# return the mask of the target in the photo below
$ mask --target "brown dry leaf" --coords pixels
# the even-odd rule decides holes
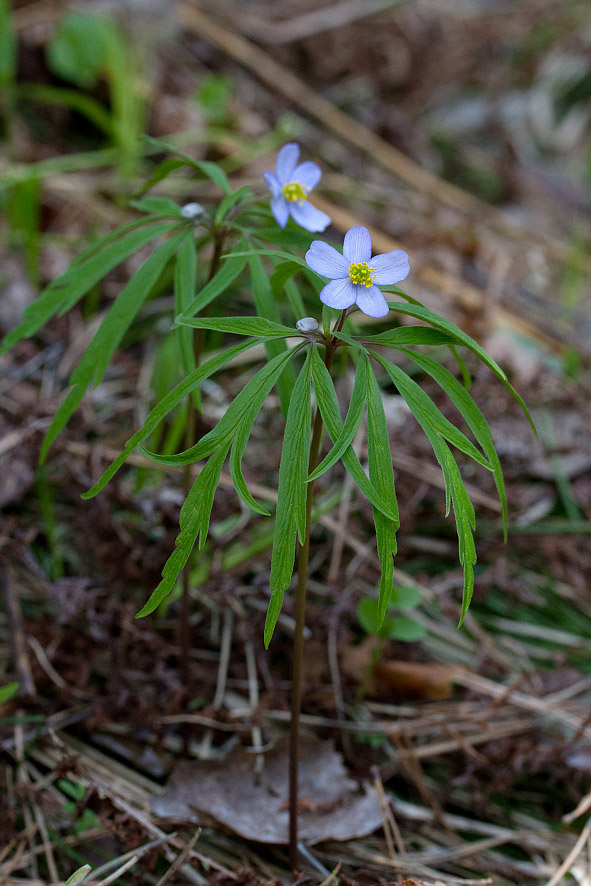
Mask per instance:
[[[454,681],[463,668],[453,665],[449,666],[433,663],[424,663],[384,658],[377,661],[374,667],[372,676],[365,693],[370,697],[388,701],[395,697],[434,700],[450,698]],[[342,671],[348,678],[359,682],[366,670],[370,667],[373,654],[379,643],[376,637],[369,637],[357,646],[350,645],[344,648],[341,657]]]
[[[381,697],[395,693],[403,696],[431,700],[439,700],[451,697],[454,681],[463,670],[460,666],[390,660],[377,662],[374,672],[372,683],[372,693]]]
[[[221,761],[182,761],[173,771],[164,794],[153,801],[153,812],[160,817],[197,823],[205,814],[247,839],[264,843],[283,844],[288,843],[288,739],[284,735],[265,756],[265,765],[259,776],[255,772],[256,755],[241,748],[233,750]],[[326,840],[343,841],[368,835],[381,826],[382,821],[374,787],[366,783],[360,788],[346,773],[341,756],[335,751],[332,741],[323,741],[310,734],[301,736],[299,783],[300,805],[299,831],[302,841],[313,844]]]

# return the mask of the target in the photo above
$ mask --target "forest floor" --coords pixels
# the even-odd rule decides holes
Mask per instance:
[[[383,388],[401,515],[395,582],[423,639],[389,641],[376,654],[377,639],[364,634],[357,615],[359,601],[374,594],[380,574],[368,503],[359,501],[338,467],[323,477],[319,494],[326,507],[313,534],[303,710],[303,779],[309,786],[325,779],[330,804],[302,797],[301,883],[528,884],[591,883],[591,239],[589,21],[585,3],[550,0],[428,2],[210,1],[197,4],[99,4],[120,17],[141,49],[147,133],[224,165],[234,181],[263,190],[262,177],[282,143],[294,139],[325,171],[315,204],[331,214],[335,240],[354,223],[370,226],[377,253],[402,246],[411,256],[408,292],[473,335],[503,367],[535,416],[538,440],[510,395],[485,368],[473,367],[472,393],[490,424],[507,482],[510,532],[505,545],[492,475],[466,464],[464,474],[476,508],[478,565],[473,603],[460,630],[462,574],[440,475],[427,441],[393,389]],[[291,880],[284,837],[285,809],[256,792],[251,769],[264,763],[270,776],[285,769],[293,603],[289,594],[269,652],[262,645],[272,541],[266,519],[240,510],[229,480],[216,497],[209,545],[192,562],[191,659],[187,682],[181,678],[178,599],[145,620],[133,618],[156,585],[177,533],[183,474],[136,455],[96,499],[80,499],[142,420],[163,360],[171,297],[166,291],[147,304],[136,332],[38,467],[40,442],[97,321],[134,270],[132,259],[111,272],[97,292],[0,359],[0,572],[6,611],[0,614],[0,807],[0,886],[61,883],[84,863],[92,867],[86,883],[254,884]],[[27,97],[17,91],[0,177],[3,225],[0,328],[12,329],[40,286],[56,277],[89,239],[135,217],[127,202],[149,165],[123,177],[97,128],[75,108]],[[13,23],[18,39],[18,84],[64,87],[48,66],[44,51],[67,7],[62,3],[14,3]],[[249,447],[248,478],[271,503],[277,484],[282,420],[271,396]],[[204,416],[215,422],[244,381],[229,369],[203,388]],[[182,201],[213,199],[209,183],[172,177],[154,191]],[[83,93],[109,109],[103,82]],[[249,292],[238,286],[232,296],[248,314]],[[443,411],[447,408],[435,383],[425,387]],[[367,441],[356,440],[362,462]]]

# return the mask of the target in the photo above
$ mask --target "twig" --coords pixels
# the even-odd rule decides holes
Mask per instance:
[[[247,14],[240,4],[240,13],[238,17],[241,31],[249,35],[259,42],[278,44],[288,43],[328,31],[346,24],[376,15],[402,3],[407,0],[344,0],[344,2],[322,6],[318,9],[284,20],[277,21],[267,19],[263,22],[260,18]],[[232,10],[235,14],[238,10]]]
[[[163,886],[170,878],[183,864],[190,854],[193,847],[197,841],[201,833],[201,828],[198,828],[193,836],[189,841],[185,847],[179,854],[175,860],[157,883],[156,886]]]
[[[591,819],[589,819],[586,824],[571,851],[552,877],[546,884],[546,886],[556,886],[571,867],[576,859],[582,851],[591,834]]]

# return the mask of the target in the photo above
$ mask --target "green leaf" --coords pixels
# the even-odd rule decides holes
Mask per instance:
[[[91,865],[85,864],[76,870],[65,882],[64,886],[79,886],[92,870]]]
[[[344,423],[342,431],[333,447],[316,469],[309,475],[308,482],[316,480],[332,467],[344,454],[352,443],[363,418],[368,391],[368,360],[360,360],[357,366],[356,375],[348,412]]]
[[[437,382],[458,410],[462,416],[489,460],[501,504],[504,539],[507,540],[507,498],[501,465],[487,421],[474,400],[460,382],[447,370],[435,361],[426,355],[401,348],[404,353]]]
[[[270,516],[270,512],[265,508],[257,503],[248,489],[246,482],[242,473],[241,463],[248,440],[251,432],[252,424],[243,420],[236,434],[232,447],[230,455],[230,471],[235,490],[244,503],[255,512],[264,516]]]
[[[373,356],[384,368],[407,403],[414,416],[424,429],[427,423],[432,432],[447,440],[458,449],[489,470],[494,470],[489,462],[476,448],[461,431],[445,418],[432,400],[417,383],[413,380],[400,368],[373,351]]]
[[[19,682],[10,682],[1,687],[0,688],[0,705],[2,705],[17,695],[19,688]]]
[[[214,374],[239,354],[259,343],[259,339],[253,339],[236,345],[219,354],[197,368],[185,378],[157,404],[155,408],[151,411],[142,428],[138,431],[127,441],[123,450],[92,488],[82,495],[82,499],[90,499],[99,493],[124,463],[134,449],[156,429],[160,422],[204,380]]]
[[[152,188],[156,184],[168,177],[173,172],[180,168],[186,167],[186,161],[175,158],[168,158],[159,163],[146,183],[141,188],[138,193],[138,197],[142,195]]]
[[[283,602],[284,594],[283,590],[273,592],[270,598],[265,622],[264,633],[264,642],[265,648],[268,648],[274,632],[275,627],[281,611]]]
[[[473,536],[475,525],[474,509],[464,485],[459,469],[448,448],[444,442],[440,440],[440,451],[437,459],[446,463],[444,474],[450,487],[459,545],[459,559],[464,571],[464,582],[462,600],[462,609],[458,627],[461,625],[469,606],[472,597],[474,582],[473,568],[477,560]]]
[[[227,410],[214,429],[205,435],[198,443],[181,453],[170,456],[159,455],[142,447],[143,451],[155,462],[169,465],[188,464],[208,456],[219,446],[230,446],[242,421],[250,420],[252,424],[270,391],[288,363],[303,345],[303,343],[280,355],[279,355],[257,372],[234,399]]]
[[[290,260],[290,261],[279,262],[270,278],[270,283],[273,294],[277,297],[282,293],[287,282],[297,273],[301,272],[301,265],[297,261]]]
[[[256,336],[262,340],[267,338],[271,339],[291,337],[300,335],[297,330],[263,318],[255,317],[218,317],[210,318],[196,317],[194,318],[179,318],[177,322],[180,325],[213,330],[241,335]]]
[[[65,313],[114,267],[151,241],[177,227],[177,223],[165,222],[137,230],[133,230],[114,242],[111,235],[107,238],[107,244],[99,247],[95,244],[91,247],[92,253],[86,261],[75,261],[66,272],[50,284],[32,304],[24,311],[24,318],[20,325],[6,335],[0,347],[0,356],[21,339],[32,336],[41,328],[58,312]]]
[[[362,358],[368,365],[368,456],[369,478],[384,500],[390,503],[397,518],[393,521],[389,520],[376,508],[372,509],[376,530],[377,552],[382,566],[378,606],[378,623],[382,624],[391,595],[393,583],[393,558],[397,551],[396,532],[399,527],[399,521],[391,453],[385,415],[381,393],[375,376],[369,365],[368,357],[364,354]]]
[[[306,360],[295,384],[289,406],[283,442],[279,473],[278,496],[273,541],[270,586],[273,595],[280,594],[289,587],[294,567],[296,533],[302,545],[306,536],[307,497],[308,491],[306,482],[310,452],[311,418],[311,360],[309,349]],[[280,609],[273,607],[273,619],[267,619],[265,627],[265,644],[270,641]]]
[[[181,510],[180,523],[181,530],[177,538],[174,552],[168,559],[162,571],[162,579],[142,609],[136,614],[136,618],[144,617],[155,610],[173,589],[180,573],[185,566],[198,537],[202,548],[206,539],[214,496],[228,448],[220,448],[208,461],[199,474]]]
[[[415,586],[408,586],[394,585],[390,603],[393,608],[403,610],[414,609],[419,605],[422,599],[422,594]]]
[[[318,237],[318,235],[305,233],[302,229],[295,226],[288,225],[286,229],[280,229],[275,223],[273,227],[256,229],[256,235],[257,239],[284,246],[300,248],[304,250],[309,248],[312,241]],[[283,256],[291,260],[297,260],[291,253],[285,253]]]
[[[170,216],[174,218],[182,219],[181,208],[176,202],[168,198],[161,196],[151,196],[138,199],[130,200],[130,206],[141,212],[152,213],[163,216]]]
[[[388,302],[391,310],[423,320],[434,327],[450,334],[467,347],[481,360],[506,387],[520,406],[537,438],[537,432],[529,411],[523,400],[507,379],[506,375],[494,360],[488,355],[486,351],[471,338],[454,324],[420,305],[402,304],[398,302]]]
[[[10,8],[10,3],[6,0],[0,0],[0,86],[7,86],[15,81],[16,77],[17,55],[17,43],[13,26]]]
[[[333,443],[337,441],[343,429],[343,424],[340,413],[338,400],[332,379],[322,359],[315,348],[312,355],[312,375],[317,401],[324,423]],[[392,508],[392,504],[384,501],[374,486],[368,479],[353,449],[349,447],[342,456],[342,460],[345,467],[368,500],[380,510],[385,516],[394,521],[398,519],[396,510]]]
[[[43,463],[50,446],[80,403],[88,387],[92,384],[96,387],[102,378],[112,356],[130,325],[177,248],[183,235],[181,234],[166,241],[156,248],[150,256],[128,282],[111,307],[70,380],[72,388],[56,412],[42,443],[40,459]]]
[[[195,296],[196,285],[197,263],[195,243],[193,230],[189,229],[184,236],[178,250],[175,266],[174,283],[175,315],[182,315],[186,307]],[[180,351],[182,371],[188,376],[195,368],[195,362],[193,334],[186,324],[176,326],[176,333]]]
[[[114,39],[115,25],[101,16],[80,12],[71,12],[61,20],[55,33],[47,45],[46,56],[49,68],[61,78],[73,83],[81,89],[92,89],[96,84],[99,76],[107,67],[109,43]]]
[[[390,619],[389,630],[389,637],[392,639],[405,642],[416,642],[424,638],[427,633],[426,629],[419,623],[413,619],[407,616],[397,616]]]
[[[214,221],[215,227],[219,227],[224,221],[232,209],[238,204],[251,196],[252,190],[250,186],[246,185],[240,188],[235,192],[224,197],[220,203],[215,214]]]
[[[200,78],[197,94],[197,98],[206,118],[209,122],[222,125],[228,121],[229,113],[229,103],[235,88],[233,80],[223,74],[211,73]]]
[[[258,255],[254,255],[249,260],[253,297],[257,313],[260,317],[277,324],[280,322],[280,313],[261,259]],[[278,386],[278,391],[283,415],[286,417],[295,381],[295,369],[290,366],[288,371],[283,375]],[[284,341],[276,340],[266,342],[265,347],[268,359],[270,359],[284,351],[287,345]]]
[[[184,309],[182,318],[177,318],[178,323],[183,322],[188,318],[202,311],[215,298],[226,290],[242,271],[246,263],[246,259],[242,256],[236,259],[233,253],[229,253],[226,261],[223,262],[221,268],[213,278],[206,283],[203,287]]]
[[[288,260],[291,262],[309,270],[308,266],[304,260],[290,253],[269,249],[256,247],[256,249],[246,250],[240,252],[236,251],[230,254],[236,256],[240,256],[248,258],[266,256],[272,258]]]
[[[359,337],[366,343],[378,344],[390,347],[397,347],[401,345],[439,345],[457,342],[457,338],[444,331],[428,327],[416,326],[402,326],[375,335]]]
[[[226,175],[223,171],[217,164],[207,161],[196,161],[189,155],[170,144],[164,141],[148,136],[145,140],[153,147],[167,152],[184,161],[184,164],[198,171],[213,182],[227,195],[233,193],[230,183]]]

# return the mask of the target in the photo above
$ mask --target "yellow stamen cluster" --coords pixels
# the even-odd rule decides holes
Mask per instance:
[[[282,195],[286,201],[301,203],[307,199],[307,188],[303,185],[297,182],[291,182],[283,186],[282,191]]]
[[[373,284],[373,279],[372,274],[375,274],[375,269],[368,266],[367,262],[361,262],[357,263],[351,263],[349,267],[349,277],[352,283],[356,285],[362,285],[366,287],[371,287]]]

